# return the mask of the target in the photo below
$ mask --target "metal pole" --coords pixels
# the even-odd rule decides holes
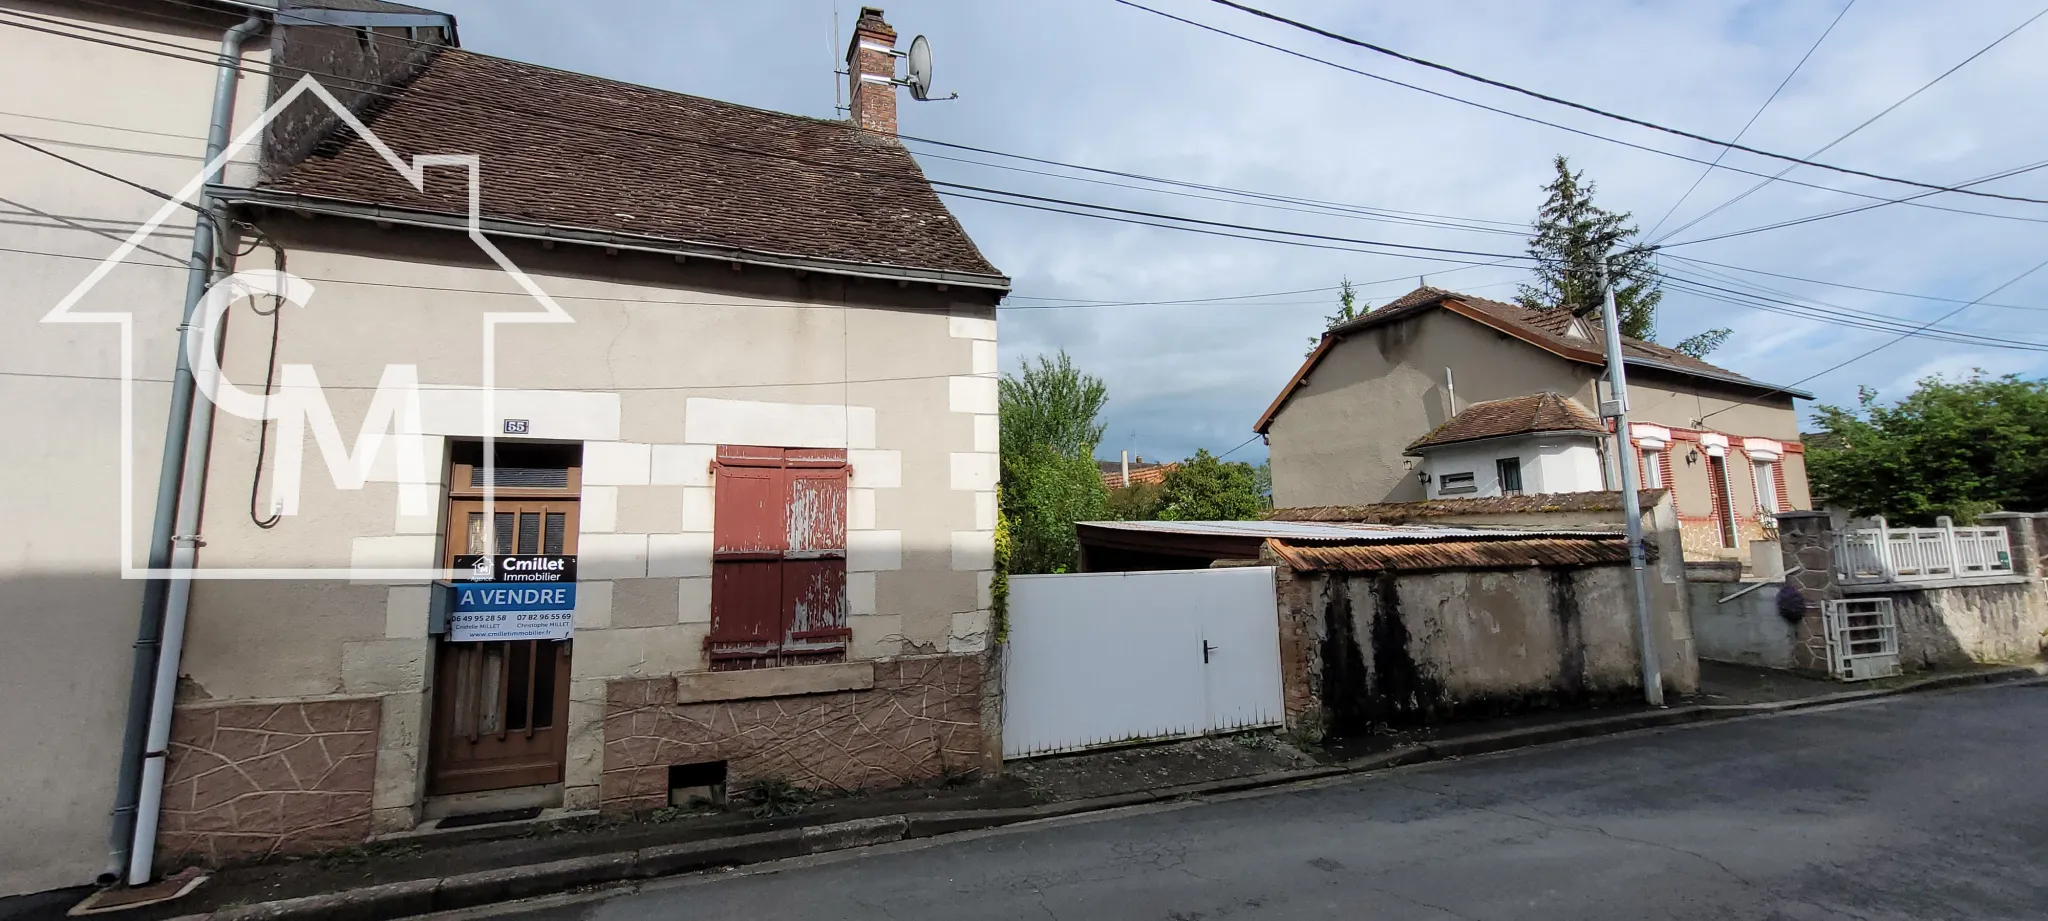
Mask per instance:
[[[1660,707],[1664,704],[1657,644],[1647,586],[1639,493],[1628,419],[1628,394],[1617,308],[1605,257],[1599,269],[1603,296],[1602,313],[1609,384],[1615,419],[1615,461],[1620,473],[1626,531],[1632,572],[1644,694],[1647,704]]]
[[[165,440],[158,479],[151,536],[146,555],[148,569],[158,571],[170,568],[181,483],[185,468],[196,383],[184,347],[198,305],[211,281],[217,236],[210,210],[202,195],[201,210],[206,213],[195,222]],[[145,583],[133,658],[130,690],[109,839],[110,861],[103,879],[110,881],[129,872],[142,783],[143,763],[158,679],[157,670],[163,638],[163,613],[170,594],[168,580],[151,576]],[[225,149],[229,138],[242,45],[267,22],[259,13],[228,30],[222,38],[216,86],[202,163],[209,163]]]

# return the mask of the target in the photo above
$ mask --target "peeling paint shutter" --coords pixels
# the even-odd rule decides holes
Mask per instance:
[[[718,457],[715,496],[712,626],[707,642],[715,667],[751,667],[786,664],[785,657],[815,661],[822,655],[843,653],[845,638],[846,529],[848,470],[844,450],[721,446]]]
[[[836,467],[790,469],[790,504],[787,520],[789,549],[784,562],[783,595],[789,647],[837,646],[846,637],[846,534],[848,471],[843,461],[823,457],[818,463],[838,463]]]
[[[1774,487],[1777,497],[1779,511],[1792,511],[1793,507],[1790,501],[1784,470],[1788,457],[1781,457],[1779,461],[1771,465]]]

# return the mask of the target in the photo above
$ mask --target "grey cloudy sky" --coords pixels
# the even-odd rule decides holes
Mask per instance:
[[[1704,167],[1476,109],[1236,41],[1105,0],[890,0],[887,17],[902,35],[933,39],[939,91],[962,94],[954,103],[900,103],[903,133],[1062,161],[1322,201],[1517,224],[1533,216],[1557,153],[1598,183],[1601,203],[1654,225]],[[1488,76],[1714,137],[1733,137],[1843,8],[1839,0],[1674,3],[1558,2],[1357,3],[1262,0],[1266,8]],[[1004,363],[1062,347],[1109,385],[1108,435],[1101,451],[1169,457],[1236,446],[1297,365],[1335,296],[1319,291],[1219,303],[1004,311]],[[427,4],[457,13],[469,49],[807,116],[834,116],[833,0],[756,0],[750,3],[443,0]],[[1157,301],[1327,288],[1348,275],[1373,305],[1402,294],[1417,281],[1506,300],[1524,271],[1227,239],[957,200],[952,207],[990,258],[1015,279],[1018,306],[1078,300]],[[1903,205],[1672,250],[1717,264],[1968,301],[2048,258],[2048,206],[1942,193],[1922,203],[2027,218],[2016,221]],[[1803,156],[1876,114],[2034,15],[2040,2],[1859,0],[1742,141],[1763,149]],[[2048,145],[2038,100],[2048,77],[2048,19],[2036,23],[1817,159],[1823,162],[1928,182],[1957,183],[2038,161]],[[1263,208],[1058,179],[937,158],[996,159],[912,145],[933,178],[1103,204],[1314,233],[1497,253],[1522,253],[1521,236]],[[1890,335],[1776,315],[1672,290],[1660,315],[1660,339],[1669,343],[1715,325],[1736,330],[1713,361],[1767,381],[1791,382],[1884,342]],[[1712,160],[1717,148],[1589,116],[1337,44],[1198,0],[1146,0],[1148,5],[1409,83],[1662,150]],[[1826,402],[1851,403],[1860,384],[1900,397],[1925,374],[2048,372],[2048,353],[1911,339],[1804,385]],[[1971,308],[1942,324],[2002,341],[2048,343],[2048,269]],[[1777,182],[1672,238],[1679,242],[1866,203],[1867,199]],[[1809,304],[1924,323],[1959,305],[1731,272]],[[1664,226],[1668,232],[1752,186],[1755,177],[1717,169]],[[1787,178],[1896,199],[1917,190],[1803,167]],[[2047,169],[1982,185],[1986,191],[2048,199]],[[1737,151],[1723,164],[1770,175],[1784,164]],[[1693,264],[1665,264],[1710,284],[1740,287]],[[859,4],[839,3],[841,29],[850,26]],[[1233,459],[1263,457],[1255,443]]]

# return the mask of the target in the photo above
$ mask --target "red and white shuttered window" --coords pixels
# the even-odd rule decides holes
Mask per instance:
[[[846,539],[848,468],[845,450],[731,446],[720,446],[716,463],[711,631],[706,642],[713,669],[740,669],[843,660],[849,633],[846,623]]]
[[[1758,512],[1763,516],[1771,516],[1790,509],[1789,497],[1784,482],[1782,466],[1782,446],[1777,442],[1766,439],[1751,438],[1744,441],[1744,451],[1751,460],[1755,495]]]

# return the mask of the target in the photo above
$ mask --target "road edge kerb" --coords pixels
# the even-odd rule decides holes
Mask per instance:
[[[210,913],[181,916],[173,921],[375,921],[499,903],[612,883],[625,883],[667,876],[1151,804],[1192,799],[1639,730],[1778,713],[1918,692],[1976,686],[2048,676],[2048,664],[1931,678],[1892,688],[1850,691],[1796,700],[1734,705],[1693,705],[1552,724],[1408,745],[1336,765],[1272,773],[1035,806],[901,814],[668,845],[436,878],[375,885],[351,890],[223,908]]]

